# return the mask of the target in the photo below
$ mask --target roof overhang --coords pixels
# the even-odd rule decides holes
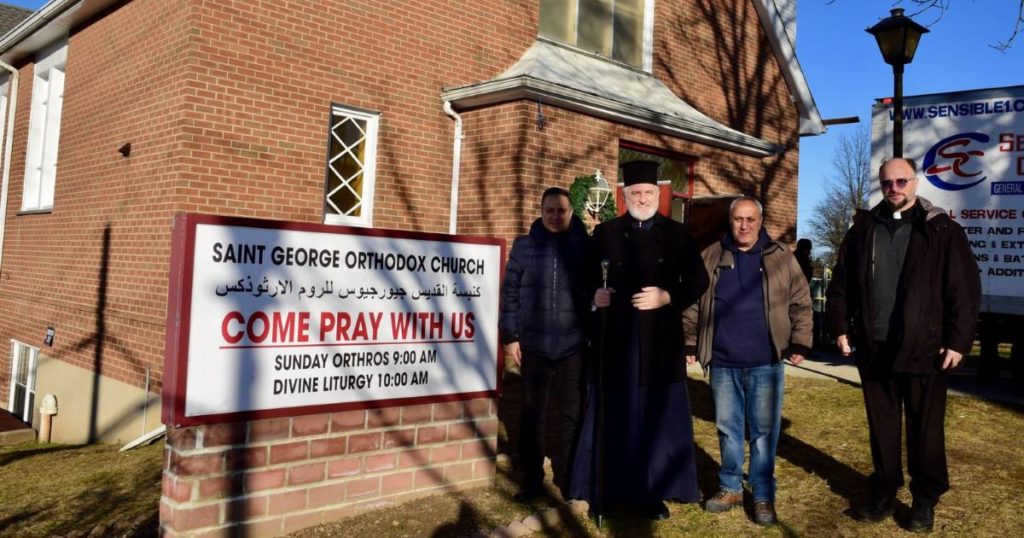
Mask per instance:
[[[752,0],[764,29],[799,112],[799,135],[804,136],[812,136],[824,134],[827,129],[823,122],[795,52],[795,46],[786,31],[783,19],[776,6],[774,0]]]
[[[67,36],[73,28],[88,20],[114,4],[118,0],[51,0],[0,38],[0,60],[8,64],[12,64],[43,49],[56,40]]]
[[[469,109],[517,100],[534,100],[583,114],[757,157],[765,157],[780,153],[784,148],[780,145],[751,136],[725,126],[704,115],[674,94],[666,86],[649,74],[617,63],[539,38],[510,69],[490,80],[442,91],[442,98],[458,109]]]

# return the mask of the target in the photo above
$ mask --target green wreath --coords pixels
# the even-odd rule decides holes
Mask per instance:
[[[596,183],[596,177],[593,175],[580,175],[575,178],[569,190],[571,203],[574,214],[578,216],[586,223],[586,219],[584,217],[586,213],[586,202],[590,188]],[[617,217],[614,187],[612,187],[612,192],[610,192],[607,201],[597,216],[598,222],[604,222]]]

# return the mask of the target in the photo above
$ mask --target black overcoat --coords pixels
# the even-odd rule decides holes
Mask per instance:
[[[942,210],[920,196],[916,198],[922,209],[914,221],[903,269],[900,275],[887,277],[898,278],[897,303],[891,322],[894,326],[892,340],[899,344],[891,366],[894,371],[923,375],[942,373],[940,348],[949,348],[966,355],[971,350],[980,303],[980,281],[978,267],[963,229]],[[871,337],[874,266],[873,244],[877,217],[884,201],[870,211],[859,213],[842,243],[827,294],[827,318],[832,335],[848,335],[851,344],[858,348],[857,359],[859,365],[867,367],[876,354],[875,343]]]
[[[696,246],[686,225],[657,214],[649,230],[639,230],[637,221],[627,214],[597,226],[593,236],[593,250],[586,265],[591,292],[602,286],[601,260],[609,261],[608,286],[615,290],[607,314],[607,329],[605,333],[605,358],[611,371],[615,370],[616,363],[634,355],[626,348],[634,336],[639,343],[640,384],[677,382],[685,379],[686,373],[681,317],[684,310],[698,300],[710,282]],[[631,296],[647,286],[656,286],[670,293],[671,303],[656,310],[638,311],[631,305]],[[600,331],[600,323],[594,323],[595,332]],[[597,343],[599,334],[591,340]],[[637,334],[633,336],[634,323]]]

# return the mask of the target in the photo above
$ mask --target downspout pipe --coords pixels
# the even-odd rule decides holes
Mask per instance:
[[[9,96],[8,118],[3,126],[3,139],[4,143],[3,154],[2,185],[0,189],[0,268],[2,268],[3,254],[3,247],[5,240],[5,228],[10,178],[11,159],[12,153],[18,92],[18,87],[20,74],[18,70],[5,62],[0,61],[0,67],[12,74]]]
[[[443,106],[443,111],[455,121],[455,129],[453,145],[453,156],[451,190],[450,208],[449,234],[453,236],[456,232],[458,212],[458,199],[460,172],[461,154],[461,148],[463,136],[463,121],[460,115],[454,111],[449,100],[445,100]]]

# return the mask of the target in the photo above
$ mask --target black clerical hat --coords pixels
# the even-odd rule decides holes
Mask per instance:
[[[658,178],[658,171],[660,163],[656,161],[641,160],[628,162],[621,165],[621,178],[625,186],[629,186],[642,183],[657,184]]]

